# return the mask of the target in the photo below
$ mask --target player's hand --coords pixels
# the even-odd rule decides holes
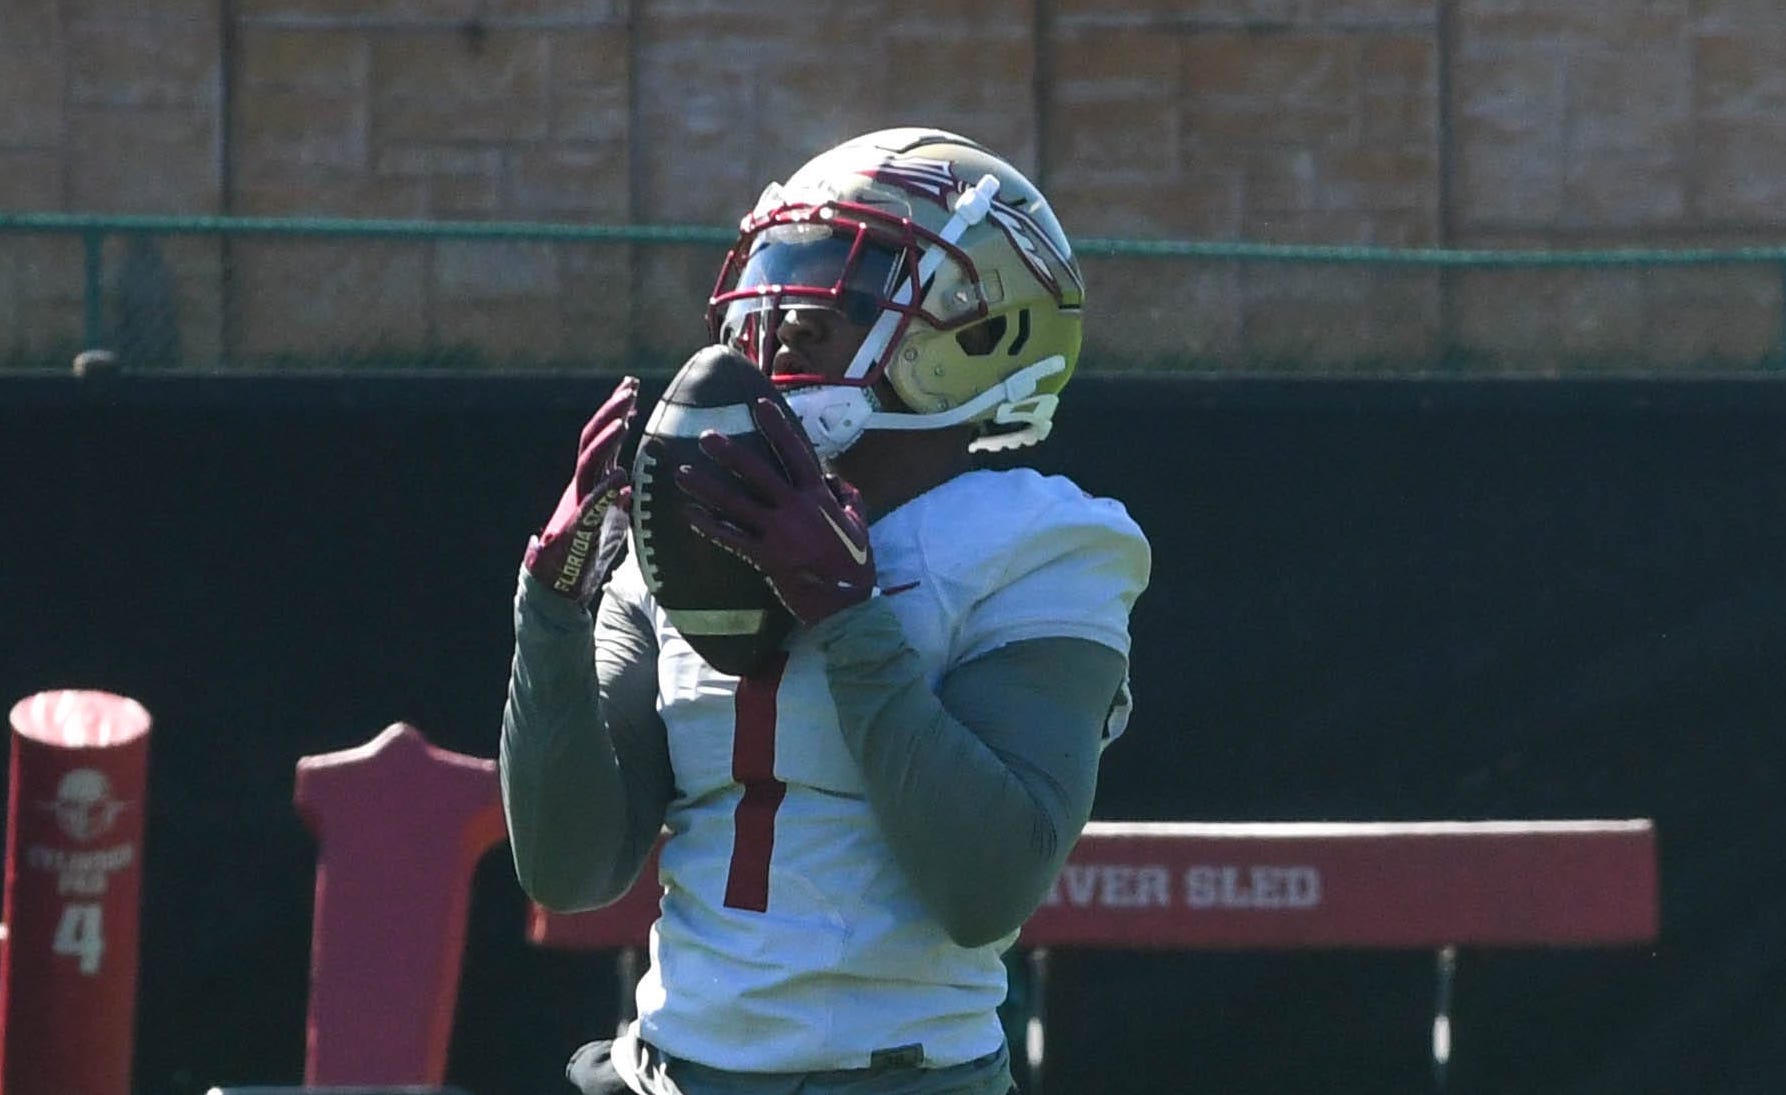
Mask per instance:
[[[587,606],[592,600],[604,576],[595,562],[599,534],[608,509],[618,500],[624,507],[629,489],[627,471],[617,462],[627,428],[635,413],[639,380],[626,376],[584,426],[580,437],[574,474],[545,528],[530,540],[523,563],[533,577],[559,595]]]
[[[757,427],[789,473],[786,479],[763,458],[712,430],[699,438],[700,449],[727,473],[682,464],[676,471],[677,484],[696,502],[688,507],[687,518],[696,532],[745,559],[763,573],[779,598],[802,624],[810,626],[871,596],[876,577],[866,520],[859,496],[845,481],[825,474],[797,425],[770,399],[758,399],[750,411]]]

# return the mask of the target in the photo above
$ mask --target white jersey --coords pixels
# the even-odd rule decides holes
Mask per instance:
[[[672,1056],[735,1071],[793,1072],[868,1067],[875,1052],[920,1046],[927,1066],[955,1065],[995,1051],[1004,1040],[995,1012],[1007,988],[1000,956],[1012,939],[968,949],[953,943],[894,862],[864,795],[863,781],[841,735],[820,652],[802,631],[789,640],[785,665],[745,682],[712,670],[694,653],[652,601],[631,559],[616,572],[607,594],[640,605],[656,624],[660,713],[666,725],[675,785],[659,872],[665,895],[650,941],[651,967],[638,985],[636,1033]],[[1044,637],[1082,638],[1128,654],[1128,612],[1147,581],[1148,544],[1119,503],[1089,496],[1067,479],[1014,469],[960,475],[879,519],[870,531],[881,593],[898,617],[933,690],[947,670],[1011,642]],[[1114,737],[1126,720],[1126,700],[1107,730]]]

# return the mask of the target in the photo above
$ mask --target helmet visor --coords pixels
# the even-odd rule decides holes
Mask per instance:
[[[723,307],[720,336],[727,341],[744,327],[747,318],[766,311],[778,313],[800,308],[827,308],[837,310],[856,325],[872,324],[897,279],[902,255],[878,244],[863,234],[840,235],[816,224],[772,225],[757,233],[744,247],[745,262],[731,266],[716,292],[715,303]]]

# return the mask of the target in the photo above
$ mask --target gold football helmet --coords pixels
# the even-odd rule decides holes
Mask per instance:
[[[1063,230],[1041,192],[1011,164],[970,139],[936,129],[899,127],[857,137],[816,156],[783,183],[771,183],[741,226],[709,302],[708,323],[713,340],[740,348],[769,372],[778,319],[793,308],[834,308],[868,331],[843,377],[776,376],[823,456],[841,452],[867,429],[934,429],[970,422],[983,424],[973,449],[1003,449],[1046,438],[1059,394],[1073,372],[1081,345],[1082,275]],[[872,390],[883,376],[904,407],[883,409]]]

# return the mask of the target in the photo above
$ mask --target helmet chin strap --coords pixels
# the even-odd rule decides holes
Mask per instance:
[[[995,408],[993,423],[1016,426],[1020,429],[975,439],[969,446],[970,451],[996,451],[1038,442],[1048,435],[1058,398],[1055,394],[1035,395],[1040,381],[1066,369],[1066,358],[1056,354],[1018,370],[1000,384],[947,411],[928,414],[885,412],[870,390],[860,386],[822,385],[795,390],[786,397],[821,459],[829,460],[846,451],[868,430],[934,430],[965,423]]]
[[[821,460],[829,460],[843,453],[861,437],[878,411],[878,401],[866,387],[840,385],[822,385],[798,389],[786,394],[787,403],[798,419]]]

